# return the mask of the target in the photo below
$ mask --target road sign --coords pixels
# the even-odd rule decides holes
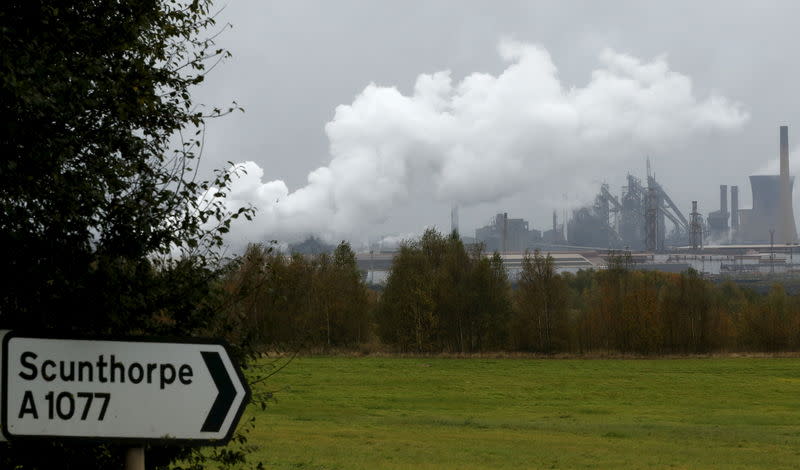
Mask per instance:
[[[94,340],[19,334],[13,331],[2,337],[2,386],[0,416],[2,431],[7,439],[36,438],[76,438],[139,442],[220,444],[229,441],[248,399],[250,392],[239,370],[232,362],[224,343],[191,339],[187,341],[161,341],[135,338]]]

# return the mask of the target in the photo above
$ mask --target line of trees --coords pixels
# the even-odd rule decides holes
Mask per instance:
[[[232,265],[222,283],[222,288],[232,298],[241,299],[227,308],[226,314],[238,333],[247,337],[239,340],[286,349],[298,347],[353,348],[369,339],[371,325],[369,317],[370,299],[377,294],[367,289],[357,268],[355,254],[347,243],[343,242],[330,254],[322,253],[311,257],[298,254],[287,256],[262,245],[250,245],[243,256]]]
[[[446,238],[430,229],[419,240],[404,244],[396,257],[385,289],[374,311],[378,335],[383,342],[405,351],[469,351],[502,349],[506,343],[508,334],[506,327],[512,314],[511,301],[508,295],[508,279],[500,256],[496,254],[491,258],[484,258],[479,250],[467,250],[457,235]]]
[[[240,319],[253,340],[265,346],[352,349],[367,343],[393,352],[453,352],[520,351],[544,353],[584,353],[601,351],[645,354],[704,353],[718,351],[782,351],[800,349],[800,297],[788,295],[778,283],[766,296],[730,283],[716,285],[692,270],[681,274],[633,270],[621,259],[605,270],[557,273],[552,259],[537,252],[526,254],[516,281],[511,283],[499,255],[487,256],[477,247],[466,247],[457,235],[446,236],[430,229],[419,239],[404,243],[397,255],[383,291],[370,290],[357,269],[352,249],[343,241],[331,255],[287,256],[253,245],[225,279],[226,290],[246,299],[228,313]]]

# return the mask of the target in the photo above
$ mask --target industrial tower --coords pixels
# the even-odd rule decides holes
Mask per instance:
[[[789,166],[788,135],[788,126],[780,126],[780,209],[779,236],[778,243],[793,243],[797,241],[797,234],[792,205],[791,192],[792,194]]]

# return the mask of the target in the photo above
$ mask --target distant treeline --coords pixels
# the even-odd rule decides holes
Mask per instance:
[[[230,270],[224,288],[244,299],[231,306],[227,313],[237,318],[255,341],[269,348],[356,349],[432,353],[462,353],[508,351],[555,353],[613,352],[647,354],[702,353],[721,351],[780,351],[800,349],[800,297],[786,294],[778,283],[765,295],[727,283],[715,285],[693,271],[680,274],[632,270],[624,258],[612,259],[608,269],[558,274],[552,259],[537,252],[526,254],[519,277],[513,288],[498,254],[488,257],[476,249],[468,249],[457,236],[446,236],[429,229],[420,239],[403,244],[395,259],[383,291],[369,290],[357,268],[354,253],[344,242],[331,254],[285,256],[255,244]]]

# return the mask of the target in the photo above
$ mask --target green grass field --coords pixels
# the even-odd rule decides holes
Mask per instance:
[[[257,385],[254,390],[277,390],[277,400],[265,412],[257,411],[257,429],[251,433],[251,442],[260,446],[253,457],[273,469],[395,469],[660,468],[800,468],[800,359],[749,359],[586,360],[347,358],[329,358],[299,358],[267,382]]]

